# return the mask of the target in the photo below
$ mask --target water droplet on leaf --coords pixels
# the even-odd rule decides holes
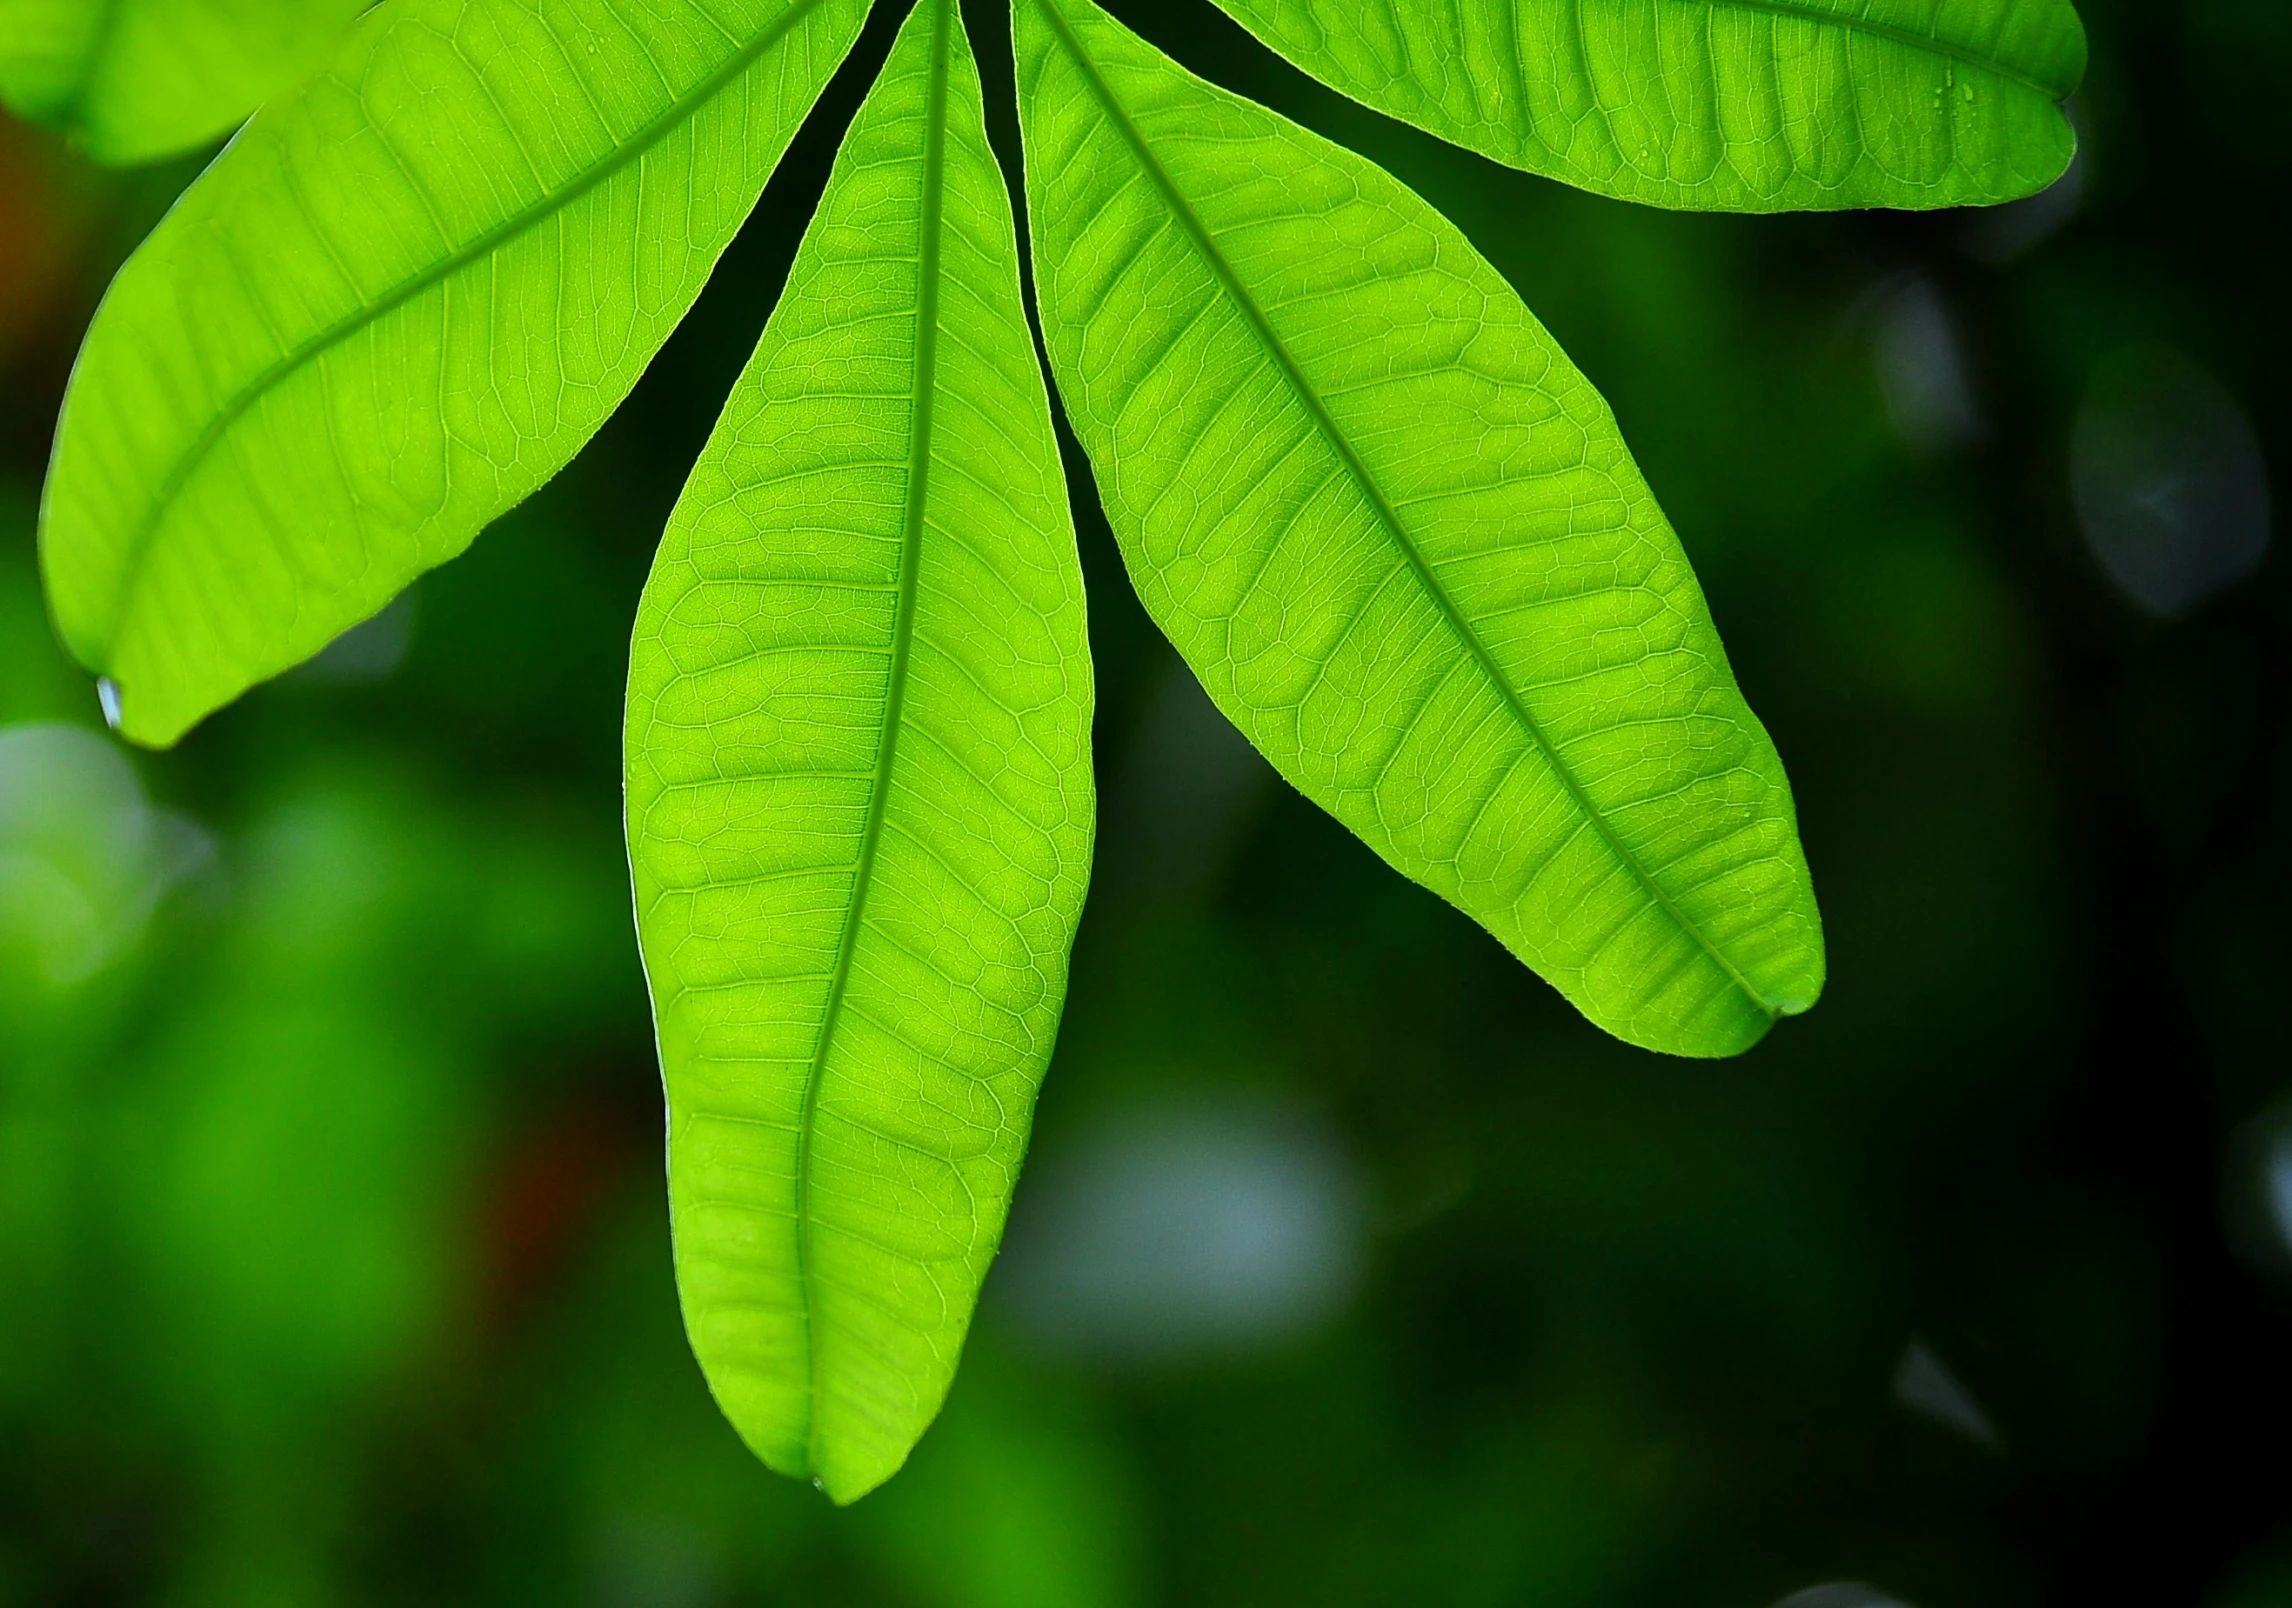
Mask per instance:
[[[119,731],[122,723],[122,696],[120,686],[108,676],[97,679],[96,688],[100,707],[107,726],[114,731]]]

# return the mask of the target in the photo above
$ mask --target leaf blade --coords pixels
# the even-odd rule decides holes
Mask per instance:
[[[1078,559],[1044,390],[1020,300],[1012,211],[985,135],[978,79],[953,0],[921,0],[854,124],[777,308],[664,535],[633,639],[627,738],[628,825],[635,896],[671,1103],[671,1209],[688,1331],[722,1407],[765,1462],[852,1500],[895,1471],[942,1401],[1005,1211],[1055,1027],[1091,849],[1090,678]]]
[[[64,130],[95,160],[118,165],[145,163],[188,151],[222,136],[271,96],[314,68],[368,2],[364,0],[27,0],[0,0],[0,96],[17,114]]]
[[[1184,72],[1084,0],[1029,0],[1015,23],[1038,298],[1054,373],[1141,599],[1218,703],[1285,776],[1402,871],[1463,907],[1609,1032],[1674,1054],[1735,1054],[1820,993],[1821,934],[1780,759],[1734,685],[1692,574],[1597,396],[1455,227],[1375,166]]]
[[[121,270],[90,329],[68,392],[42,509],[41,558],[59,628],[81,662],[118,684],[128,736],[162,745],[250,685],[313,654],[554,474],[615,408],[692,301],[859,28],[864,0],[686,0],[627,17],[601,0],[395,0],[365,19],[328,73],[253,121]]]
[[[2036,193],[2067,170],[2076,138],[2060,106],[2080,83],[2086,62],[2083,28],[2069,0],[1654,0],[1630,7],[1594,0],[1391,0],[1217,0],[1230,16],[1295,66],[1361,103],[1498,161],[1603,194],[1664,207],[1748,211],[1991,204]]]

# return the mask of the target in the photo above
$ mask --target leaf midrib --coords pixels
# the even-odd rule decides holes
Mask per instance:
[[[922,213],[918,272],[917,331],[901,565],[884,718],[884,730],[864,825],[850,908],[840,940],[817,1046],[807,1071],[798,1131],[794,1208],[797,1266],[806,1339],[806,1375],[804,1450],[806,1470],[817,1475],[821,1363],[814,1323],[818,1289],[810,1208],[812,1148],[824,1073],[845,999],[881,836],[900,730],[912,638],[931,449],[940,279],[947,84],[952,0],[922,0],[935,7],[927,93]]]
[[[1209,266],[1371,507],[1444,620],[1484,674],[1590,826],[1663,911],[1766,1017],[1775,1018],[1780,1009],[1765,997],[1660,886],[1635,853],[1619,839],[1431,569],[1412,538],[1266,316],[1237,275],[1098,70],[1056,0],[1036,0],[1092,92]]]
[[[129,537],[112,608],[99,643],[91,654],[107,670],[116,634],[132,608],[147,570],[144,560],[173,501],[226,434],[269,391],[337,345],[556,214],[644,155],[735,81],[824,0],[792,0],[781,16],[665,109],[662,114],[600,162],[443,257],[439,261],[282,354],[234,393],[169,468]]]

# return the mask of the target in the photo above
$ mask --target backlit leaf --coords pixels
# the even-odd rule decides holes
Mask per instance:
[[[1079,568],[1047,399],[1022,309],[1011,206],[984,134],[978,77],[952,0],[921,0],[846,140],[785,292],[671,520],[641,607],[631,661],[626,800],[637,907],[670,1103],[670,1188],[680,1287],[691,1339],[724,1410],[765,1461],[850,1501],[896,1471],[943,1400],[1009,1200],[1056,1027],[1092,840],[1091,682]]]
[[[363,20],[325,74],[262,112],[174,208],[116,278],[89,333],[69,390],[43,509],[42,560],[57,624],[80,661],[114,681],[126,733],[163,744],[248,686],[313,654],[554,474],[616,407],[692,301],[862,23],[863,0],[393,0]]]
[[[328,49],[370,0],[0,0],[0,99],[19,115],[66,130],[97,160],[123,164],[155,160],[199,146],[223,135],[267,99],[317,67]]]
[[[2067,168],[2076,139],[2059,105],[2081,81],[2086,55],[2082,25],[2068,0],[1218,0],[1227,12],[1297,66],[1363,103],[1494,159],[1604,194],[1667,207],[1745,211],[1874,207],[1920,208],[2001,202],[2043,189]]]
[[[1737,689],[1692,573],[1601,400],[1456,228],[1375,165],[1187,74],[1083,0],[1019,0],[1015,28],[1037,286],[1052,368],[1141,598],[1219,705],[1286,776],[1400,869],[1470,912],[1601,1026],[1646,1047],[1695,1056],[1735,1053],[1816,998],[1824,974],[1819,923],[1780,760]]]

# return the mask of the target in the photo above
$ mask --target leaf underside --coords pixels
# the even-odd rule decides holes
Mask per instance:
[[[62,417],[42,515],[42,562],[58,627],[81,662],[117,683],[127,735],[162,745],[250,685],[312,655],[553,475],[616,407],[692,301],[860,27],[864,0],[393,0],[364,18],[325,74],[260,114],[174,208],[116,278],[83,346]]]
[[[222,136],[268,98],[312,70],[369,0],[0,0],[0,99],[22,117],[60,128],[96,160],[117,164],[149,162],[196,148]]]
[[[679,1281],[689,1334],[723,1409],[763,1460],[848,1502],[893,1473],[940,1406],[1002,1224],[1056,1027],[1092,836],[1091,685],[1079,564],[1047,399],[1021,303],[1011,205],[985,137],[978,76],[952,0],[921,0],[846,138],[781,300],[674,513],[642,602],[631,658],[626,805],[636,900],[670,1104],[670,1185]]]
[[[1285,776],[1402,871],[1460,905],[1608,1031],[1648,1048],[1697,1056],[1739,1052],[1820,992],[1824,951],[1787,782],[1771,743],[1736,688],[1692,572],[1597,395],[1456,228],[1378,167],[1185,72],[1083,0],[1019,0],[1015,26],[1037,291],[1052,368],[1140,597],[1220,706]]]
[[[1091,674],[1067,494],[1020,293],[1013,222],[955,0],[920,0],[851,130],[773,317],[677,507],[644,594],[632,647],[625,763],[631,873],[669,1100],[671,1217],[686,1325],[719,1403],[762,1459],[849,1502],[894,1473],[942,1403],[1003,1224],[1056,1029],[1092,845]],[[1289,779],[1401,871],[1462,907],[1609,1032],[1671,1054],[1735,1054],[1821,992],[1823,940],[1783,767],[1734,682],[1691,571],[1600,399],[1459,231],[1381,169],[1181,70],[1084,0],[1017,0],[1014,27],[1040,315],[1053,368],[1139,594],[1218,704]],[[692,301],[862,25],[867,0],[393,0],[361,21],[324,75],[259,115],[122,270],[93,324],[60,421],[40,540],[52,608],[74,653],[113,682],[128,736],[164,744],[246,687],[313,654],[554,474],[617,406]],[[2072,144],[2056,103],[2082,70],[2082,34],[2060,0],[1220,0],[1307,71],[1447,138],[1590,188],[1668,205],[1758,209],[2003,199],[2058,174]],[[100,121],[139,19],[258,13],[272,0],[115,0],[101,38],[54,20],[0,41],[0,90],[117,160],[155,148],[158,100],[131,133]]]
[[[1496,160],[1602,194],[1666,207],[1754,212],[1865,207],[1924,208],[2001,202],[2043,190],[2068,167],[2076,138],[2060,107],[2085,70],[2085,34],[2069,0],[1217,0],[1224,10],[1294,65],[1364,104]]]

